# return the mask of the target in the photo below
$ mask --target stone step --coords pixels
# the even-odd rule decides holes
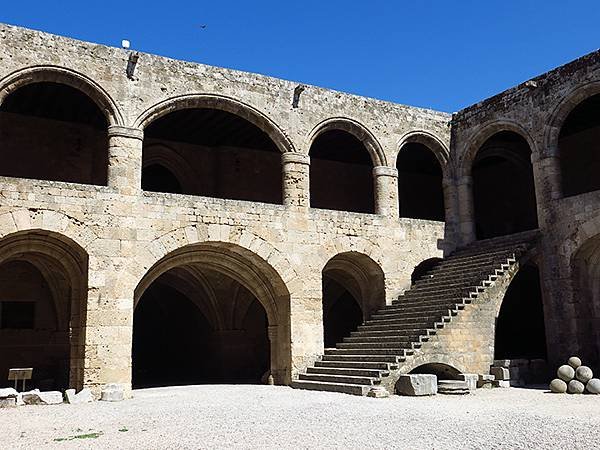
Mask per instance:
[[[323,367],[316,366],[307,368],[307,373],[318,374],[336,375],[378,378],[384,377],[389,375],[389,370],[378,370],[357,368],[339,367]]]
[[[323,362],[331,361],[346,362],[378,362],[391,363],[396,364],[405,360],[406,358],[403,356],[375,354],[342,354],[338,353],[336,354],[325,354],[323,357]]]
[[[402,330],[406,323],[401,319],[396,322],[398,323],[384,324],[360,325],[357,330],[359,333],[366,332],[370,333],[375,332],[388,332],[392,330]],[[440,316],[435,316],[430,318],[424,327],[427,328],[433,328],[435,323],[449,320]]]
[[[395,318],[399,318],[405,312],[409,311],[409,308],[415,308],[421,306],[432,307],[437,306],[449,308],[456,306],[458,304],[470,303],[471,299],[470,297],[456,297],[443,300],[439,299],[431,300],[426,299],[413,302],[411,301],[406,303],[401,302],[373,314],[369,320],[378,320]]]
[[[340,355],[373,356],[385,356],[387,355],[404,356],[407,349],[408,349],[408,345],[405,347],[377,348],[378,347],[356,348],[341,348],[325,349],[325,355],[328,356]]]
[[[432,318],[444,316],[450,314],[450,311],[460,309],[460,305],[456,306],[455,302],[448,305],[429,307],[411,307],[405,308],[402,312],[398,312],[396,317],[383,319],[368,320],[364,322],[363,326],[376,325],[386,325],[401,324],[403,319],[407,318],[416,317],[428,320]]]
[[[340,383],[360,385],[367,385],[372,386],[376,384],[380,384],[380,379],[372,377],[357,376],[339,375],[326,374],[308,373],[304,373],[299,375],[299,379],[302,381],[310,381],[327,382]]]
[[[424,329],[422,330],[411,330],[411,332],[404,332],[395,334],[370,336],[357,335],[344,338],[343,343],[393,343],[406,342],[406,340],[410,340],[410,337],[419,336],[428,332]]]
[[[389,373],[390,370],[396,370],[398,367],[396,363],[379,362],[359,361],[327,361],[323,360],[321,361],[316,361],[314,365],[317,368],[336,368],[353,369],[376,370]]]
[[[410,290],[405,291],[405,293],[415,290],[427,287],[428,288],[451,286],[452,285],[457,286],[467,284],[473,284],[477,285],[491,276],[497,276],[502,273],[508,267],[508,263],[504,264],[498,264],[480,268],[477,273],[471,271],[451,273],[441,273],[435,276],[420,280],[411,286]]]
[[[344,338],[344,342],[367,342],[371,340],[375,341],[386,340],[393,340],[399,336],[419,336],[425,334],[428,332],[435,332],[433,325],[430,327],[424,327],[416,329],[414,328],[400,328],[392,330],[372,331],[358,331],[352,332],[350,337]]]
[[[297,380],[292,382],[292,387],[295,388],[308,390],[325,391],[336,392],[364,396],[368,393],[372,386],[341,383],[311,381]]]
[[[337,344],[335,348],[340,349],[394,349],[403,348],[409,346],[411,342],[418,341],[418,335],[415,336],[407,337],[402,336],[397,338],[393,341],[377,341],[355,342],[342,342]]]

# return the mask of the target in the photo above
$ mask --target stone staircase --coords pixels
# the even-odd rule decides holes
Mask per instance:
[[[399,375],[399,365],[403,363],[433,335],[443,328],[452,326],[452,318],[468,307],[478,307],[470,304],[500,277],[532,247],[537,237],[537,230],[498,238],[478,241],[455,252],[442,260],[421,278],[414,283],[412,287],[391,304],[379,310],[334,348],[326,349],[323,357],[292,383],[293,388],[339,392],[357,395],[365,395],[375,386],[384,385],[391,388]]]

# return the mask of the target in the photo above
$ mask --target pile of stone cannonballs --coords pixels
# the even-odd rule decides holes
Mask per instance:
[[[577,357],[570,357],[567,364],[563,365],[558,368],[557,373],[558,378],[551,381],[550,386],[550,390],[555,393],[584,394],[582,393],[596,394],[600,394],[600,379],[593,377],[593,372],[589,367],[582,365],[581,359]]]

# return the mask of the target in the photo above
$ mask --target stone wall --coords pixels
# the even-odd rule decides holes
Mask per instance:
[[[385,276],[385,296],[380,303],[389,302],[410,285],[411,270],[422,260],[443,254],[445,229],[444,223],[398,218],[396,155],[406,136],[433,135],[443,150],[449,142],[448,115],[307,86],[296,109],[291,106],[295,83],[240,72],[141,54],[132,79],[125,72],[130,52],[4,25],[0,27],[0,101],[20,86],[37,81],[50,81],[72,85],[90,96],[106,114],[109,125],[108,187],[3,177],[0,182],[0,254],[12,235],[26,239],[31,230],[43,230],[51,240],[30,245],[32,251],[45,251],[55,240],[78,256],[81,249],[87,258],[86,290],[82,311],[85,321],[82,364],[72,362],[74,384],[96,387],[111,381],[130,387],[132,330],[134,299],[161,270],[188,260],[224,271],[236,271],[267,311],[276,382],[285,383],[323,352],[321,272],[329,260],[339,253],[350,252],[365,254],[381,267]],[[238,114],[264,130],[282,152],[283,205],[277,205],[185,195],[144,192],[141,188],[143,127],[170,111],[191,106],[218,108]],[[366,147],[373,161],[374,194],[377,215],[309,209],[309,145],[321,132],[338,128],[353,133]]]

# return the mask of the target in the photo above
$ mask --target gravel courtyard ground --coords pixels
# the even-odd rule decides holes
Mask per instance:
[[[575,396],[550,394],[542,390],[512,388],[508,389],[482,390],[467,396],[437,396],[428,398],[392,397],[384,399],[374,399],[338,394],[295,390],[286,387],[243,385],[206,385],[137,390],[134,399],[118,403],[97,402],[83,405],[27,406],[14,409],[0,409],[0,448],[65,448],[159,449],[164,448],[262,448],[276,449],[298,448],[383,449],[506,448],[600,448],[600,396]]]

